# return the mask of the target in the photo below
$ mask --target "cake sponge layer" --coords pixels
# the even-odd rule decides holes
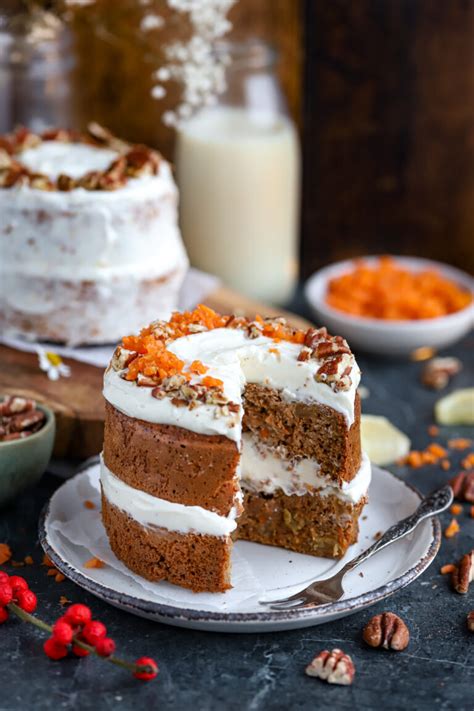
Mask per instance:
[[[300,553],[331,558],[341,558],[349,546],[357,541],[358,533],[358,518],[367,500],[365,496],[355,505],[346,503],[334,496],[323,496],[318,494],[301,496],[295,495],[288,496],[279,491],[272,495],[244,492],[244,511],[238,522],[236,534],[238,538],[264,544],[282,547]]]
[[[146,579],[157,582],[163,580],[199,592],[224,592],[231,587],[230,580],[230,570],[231,540],[229,536],[218,537],[198,534],[172,532],[162,528],[146,527],[140,524],[123,511],[112,504],[102,494],[102,518],[113,552],[129,569]]]
[[[312,458],[318,462],[321,476],[330,478],[340,485],[345,481],[350,481],[356,476],[361,464],[360,423],[360,397],[355,395],[355,417],[352,426],[348,429],[345,417],[339,412],[321,403],[289,402],[283,399],[278,390],[250,383],[245,386],[243,428],[250,431],[269,447],[284,447],[291,457]]]
[[[235,475],[239,460],[237,445],[223,435],[203,435],[170,425],[163,425],[132,418],[122,413],[106,402],[104,449],[104,460],[107,467],[128,485],[157,497],[190,506],[201,506],[224,516],[228,515],[234,505],[239,486]]]

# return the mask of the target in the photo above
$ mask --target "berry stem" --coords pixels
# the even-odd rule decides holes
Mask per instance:
[[[121,659],[114,656],[104,657],[98,655],[94,647],[78,639],[74,638],[73,643],[78,646],[106,661],[121,667],[133,673],[139,672],[152,673],[154,670],[147,665],[138,665]],[[11,602],[6,606],[11,612],[24,621],[32,624],[43,631],[47,632],[51,634],[53,630],[51,626],[46,623],[42,620],[23,610],[15,603]]]

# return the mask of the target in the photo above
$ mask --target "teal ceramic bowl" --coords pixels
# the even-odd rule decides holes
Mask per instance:
[[[22,491],[38,482],[46,469],[52,453],[55,435],[55,417],[53,412],[43,405],[38,404],[37,408],[43,411],[46,416],[46,422],[40,430],[26,438],[7,442],[0,442],[0,506],[4,505],[15,498]]]

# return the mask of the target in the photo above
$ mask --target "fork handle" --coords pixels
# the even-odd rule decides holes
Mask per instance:
[[[414,530],[422,520],[433,516],[447,509],[452,502],[453,498],[453,492],[450,486],[448,484],[422,500],[419,506],[414,513],[390,527],[376,542],[358,556],[347,563],[343,569],[345,573],[357,566],[388,545],[402,538]]]

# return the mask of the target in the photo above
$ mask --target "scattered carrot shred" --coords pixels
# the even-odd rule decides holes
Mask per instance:
[[[12,567],[17,568],[24,567],[25,563],[22,561],[11,560],[11,563]]]
[[[47,572],[47,576],[53,577],[51,576],[55,576],[60,572],[54,567],[50,567]]]
[[[330,280],[326,300],[329,305],[336,309],[353,315],[388,320],[413,320],[433,318],[456,312],[468,306],[473,301],[469,292],[443,276],[436,269],[428,269],[417,272],[405,268],[395,259],[389,256],[382,256],[373,264],[360,260],[354,260],[354,267],[351,271]]]
[[[472,440],[467,438],[456,438],[448,440],[448,447],[452,449],[462,450],[467,449],[472,446]]]
[[[451,573],[456,569],[456,565],[454,564],[446,564],[440,568],[440,573],[443,575]]]
[[[429,464],[435,464],[442,460],[440,465],[444,471],[450,468],[450,461],[445,458],[447,454],[447,450],[437,443],[432,443],[423,451],[418,451],[414,450],[408,453],[406,457],[399,462],[416,469]]]
[[[87,509],[94,509],[96,508],[95,503],[89,500],[85,500],[84,503],[84,507]]]
[[[27,555],[24,559],[25,564],[29,565],[33,565],[34,563],[34,561],[32,557],[33,556]]]
[[[438,436],[440,431],[438,426],[437,426],[433,424],[428,427],[428,434],[433,437],[434,437]]]
[[[60,605],[63,606],[70,603],[71,601],[66,596],[62,595],[59,600]]]
[[[276,355],[280,355],[280,350],[277,348],[272,348],[274,347],[270,348],[269,347],[269,352]]]
[[[55,581],[56,583],[60,583],[64,581],[65,579],[65,575],[59,572],[55,575]]]
[[[427,450],[432,453],[435,457],[440,458],[445,457],[447,453],[446,449],[445,449],[440,445],[436,443],[432,443],[428,445]]]
[[[96,569],[103,568],[105,567],[105,563],[98,558],[94,557],[85,562],[84,567],[90,569]]]
[[[474,505],[470,507],[470,517],[474,519]]]
[[[449,539],[455,536],[459,533],[460,529],[459,523],[454,517],[444,532],[445,537]]]
[[[415,362],[425,361],[433,358],[436,352],[432,347],[426,346],[422,346],[412,351],[410,355],[410,359]]]
[[[7,562],[11,559],[12,555],[12,553],[11,549],[9,545],[5,543],[0,543],[0,564],[3,564]]]
[[[462,461],[461,464],[461,468],[464,469],[473,469],[474,467],[474,452],[470,452]]]
[[[44,553],[42,561],[42,565],[50,568],[53,567],[54,567],[54,565],[49,557],[45,554]]]
[[[451,513],[456,516],[461,514],[463,510],[462,505],[456,503],[452,505],[450,509]]]

